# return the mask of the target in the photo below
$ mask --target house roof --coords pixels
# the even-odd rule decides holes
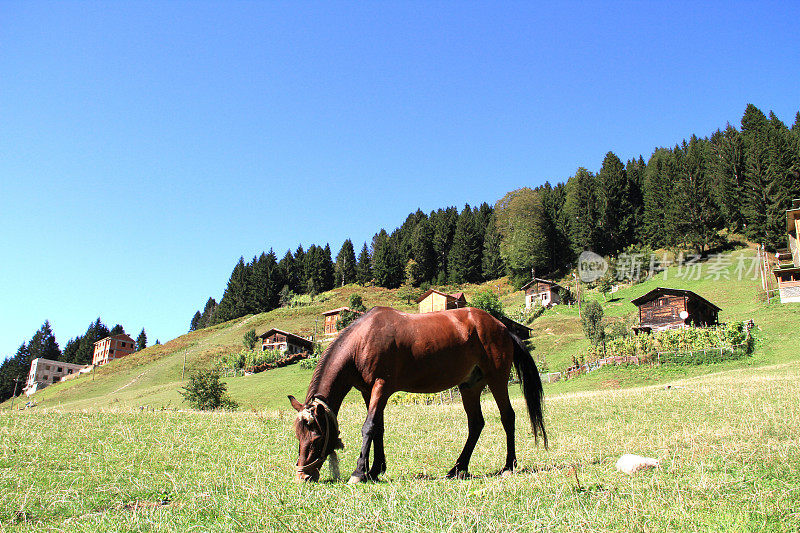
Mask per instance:
[[[133,343],[134,341],[129,335],[125,333],[120,333],[122,334],[111,335],[97,341],[93,344],[97,344],[105,340],[110,338],[114,339],[123,340],[129,341]]]
[[[532,280],[521,287],[521,290],[525,290],[529,287],[535,282],[539,282],[548,284],[552,286],[557,287],[564,289],[564,287],[554,281],[540,278],[533,278]]]
[[[463,292],[459,292],[451,294],[448,294],[438,290],[434,289],[428,289],[424,294],[417,298],[416,303],[419,303],[433,293],[436,293],[443,296],[457,300],[465,300],[465,296]]]
[[[712,307],[718,311],[722,309],[710,302],[701,296],[689,290],[660,287],[656,287],[656,288],[641,296],[630,301],[635,305],[639,306],[656,298],[663,294],[667,294],[679,296],[688,296],[696,298],[707,304],[708,306]]]
[[[327,315],[338,314],[345,310],[350,310],[350,308],[346,306],[326,311],[322,313],[322,315],[327,316]]]
[[[278,333],[284,335],[289,339],[290,339],[296,344],[297,344],[309,347],[309,348],[313,346],[313,342],[305,338],[289,332],[275,328],[273,328],[258,336],[263,340],[275,333]]]

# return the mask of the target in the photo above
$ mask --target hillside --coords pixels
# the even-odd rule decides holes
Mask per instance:
[[[186,406],[177,391],[183,386],[182,373],[185,359],[186,374],[209,366],[221,354],[240,350],[242,335],[252,327],[260,334],[273,326],[307,336],[322,327],[321,312],[347,304],[350,295],[356,292],[362,295],[365,306],[388,305],[413,313],[417,307],[399,299],[397,290],[349,285],[321,294],[308,306],[277,309],[267,313],[249,316],[186,334],[164,344],[152,347],[97,369],[93,374],[49,387],[34,396],[38,407],[56,407],[68,410],[108,408],[172,408]],[[693,290],[721,307],[720,321],[725,322],[753,319],[757,326],[758,347],[754,356],[745,360],[703,366],[608,368],[565,382],[546,385],[549,394],[573,390],[627,387],[748,366],[787,362],[796,357],[790,343],[797,336],[792,334],[800,320],[800,306],[793,304],[766,303],[759,298],[757,279],[737,279],[736,265],[749,264],[754,254],[750,248],[742,248],[723,255],[727,268],[720,270],[719,279],[690,279],[671,267],[666,274],[636,285],[622,288],[605,301],[601,295],[589,291],[584,297],[602,301],[607,322],[621,320],[636,311],[630,300],[660,285]],[[534,356],[552,371],[561,370],[570,364],[572,356],[582,354],[588,345],[581,328],[577,308],[561,305],[547,311],[533,323]],[[250,376],[226,379],[232,396],[248,409],[282,409],[286,394],[303,395],[312,371],[294,366]],[[513,290],[505,279],[482,284],[457,287],[470,295],[482,288],[489,287],[499,292],[507,312],[518,309],[525,299],[522,292]]]

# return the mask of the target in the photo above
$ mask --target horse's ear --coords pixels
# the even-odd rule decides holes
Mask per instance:
[[[316,404],[314,409],[314,413],[315,417],[317,420],[321,420],[325,419],[325,411],[323,406],[319,404]]]
[[[337,436],[334,441],[333,449],[339,449],[343,450],[344,448],[344,444],[341,439]]]
[[[289,394],[288,398],[293,408],[294,408],[299,412],[303,409],[303,405],[293,396]]]

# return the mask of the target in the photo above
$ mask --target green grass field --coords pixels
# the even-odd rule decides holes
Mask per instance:
[[[297,447],[291,426],[294,415],[285,395],[303,396],[312,372],[296,365],[227,381],[229,392],[243,407],[234,413],[189,412],[178,393],[185,357],[187,372],[207,367],[225,350],[240,350],[242,334],[254,326],[259,333],[272,326],[307,333],[322,310],[344,305],[352,292],[361,292],[367,306],[390,303],[401,309],[413,310],[386,289],[346,287],[325,294],[311,306],[248,317],[192,333],[109,364],[96,373],[37,392],[35,409],[8,411],[8,401],[0,407],[0,530],[85,531],[353,531],[800,531],[800,369],[797,347],[800,304],[767,303],[758,296],[758,282],[733,276],[738,259],[752,257],[751,249],[732,251],[724,279],[684,279],[667,270],[667,277],[620,289],[604,306],[608,322],[635,312],[630,300],[659,285],[691,289],[722,307],[721,321],[754,319],[758,344],[753,357],[706,366],[608,367],[571,380],[546,385],[546,422],[552,445],[548,451],[534,447],[517,386],[510,388],[517,415],[518,472],[507,478],[493,475],[504,460],[504,438],[496,407],[488,394],[483,403],[487,424],[470,466],[474,477],[464,480],[443,480],[466,439],[466,420],[460,403],[437,405],[389,405],[386,417],[388,470],[385,482],[354,487],[323,477],[321,484],[293,484]],[[575,307],[556,306],[534,322],[534,356],[558,371],[586,347]],[[346,449],[341,455],[344,478],[354,467],[365,412],[360,397],[352,395],[339,414]],[[614,470],[614,461],[625,452],[659,458],[660,468],[631,477]],[[497,282],[504,303],[510,310],[522,303],[522,295]]]
[[[673,381],[668,389],[662,385],[622,390],[554,394],[547,398],[547,425],[551,440],[549,452],[535,447],[521,415],[517,417],[519,471],[507,478],[493,475],[504,459],[504,440],[497,410],[488,395],[483,403],[487,424],[470,466],[474,477],[466,480],[442,479],[467,437],[461,405],[390,406],[387,411],[387,452],[389,467],[385,482],[352,487],[323,476],[322,484],[292,484],[296,445],[291,429],[292,409],[227,413],[120,410],[84,413],[56,411],[18,412],[0,417],[0,520],[5,530],[114,531],[521,531],[757,531],[796,531],[800,520],[800,377],[796,364],[786,363]],[[354,468],[364,411],[354,402],[345,404],[340,415],[344,442],[343,467]],[[614,461],[625,451],[659,458],[660,468],[630,477],[614,470]],[[518,394],[513,403],[519,414],[524,409]]]

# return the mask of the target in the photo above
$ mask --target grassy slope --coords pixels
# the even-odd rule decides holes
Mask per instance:
[[[321,295],[312,305],[291,309],[279,309],[263,314],[246,317],[179,337],[161,346],[155,346],[100,368],[93,375],[51,386],[34,396],[39,406],[74,410],[113,407],[180,407],[185,405],[178,391],[183,386],[182,371],[185,356],[188,373],[209,366],[218,354],[241,349],[241,337],[251,327],[260,333],[273,326],[306,335],[321,327],[320,312],[345,305],[354,291],[361,294],[366,305],[391,305],[402,310],[414,312],[416,307],[398,299],[395,291],[374,287],[345,286]],[[606,303],[599,294],[589,292],[585,297],[603,302],[607,321],[619,320],[636,312],[630,300],[660,285],[693,290],[721,307],[720,321],[732,321],[753,318],[760,329],[758,335],[761,342],[754,358],[716,365],[651,368],[606,368],[571,381],[547,385],[548,393],[634,386],[746,366],[784,362],[794,358],[792,335],[800,318],[800,305],[759,302],[757,280],[736,278],[735,269],[740,257],[750,260],[753,251],[745,247],[729,254],[729,267],[719,280],[705,278],[705,269],[699,279],[680,278],[673,267],[665,275],[634,286],[622,288]],[[533,334],[536,360],[546,360],[549,370],[561,370],[570,364],[571,356],[582,354],[588,344],[582,332],[576,307],[556,306],[535,321]],[[287,394],[303,395],[311,373],[295,366],[256,375],[227,380],[232,395],[247,409],[281,408]],[[508,311],[519,309],[525,298],[520,291],[514,292],[505,279],[483,284],[498,291]],[[482,286],[467,286],[458,288],[471,295]]]

